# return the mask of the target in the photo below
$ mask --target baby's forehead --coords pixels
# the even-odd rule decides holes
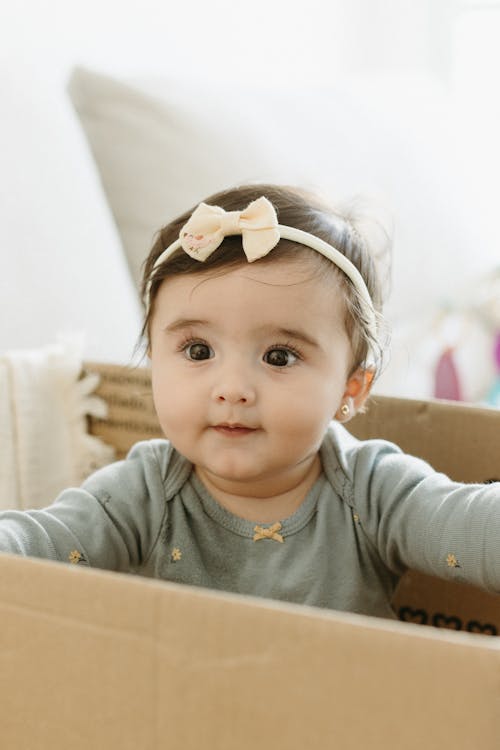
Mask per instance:
[[[208,273],[191,273],[166,279],[159,292],[155,313],[160,325],[171,329],[175,321],[196,321],[206,327],[211,326],[218,329],[231,329],[249,332],[273,329],[293,329],[297,328],[313,330],[338,326],[344,319],[345,305],[337,282],[328,275],[319,273],[309,266],[292,262],[254,263]]]
[[[234,265],[211,268],[201,268],[190,272],[165,278],[159,291],[166,297],[182,296],[194,303],[201,297],[209,297],[213,295],[218,299],[223,295],[234,294],[237,289],[246,298],[255,298],[256,302],[265,297],[274,290],[275,296],[285,299],[289,297],[307,298],[311,304],[317,299],[326,297],[337,301],[343,297],[338,269],[323,258],[318,262],[308,254],[290,258],[280,258],[272,262],[267,258],[251,263],[247,262]]]
[[[225,279],[229,285],[234,283],[234,278],[239,276],[278,286],[289,286],[291,281],[294,284],[326,285],[332,288],[336,286],[341,273],[337,267],[323,256],[311,249],[294,243],[287,243],[288,246],[293,246],[293,251],[284,254],[270,255],[253,262],[249,262],[245,260],[214,267],[205,267],[200,262],[200,268],[196,269],[185,275],[197,283],[210,279]]]

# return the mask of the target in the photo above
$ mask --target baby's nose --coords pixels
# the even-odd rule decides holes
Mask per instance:
[[[234,376],[217,383],[214,389],[213,394],[214,399],[219,402],[225,402],[233,404],[239,404],[252,405],[255,401],[256,395],[254,387],[245,380]]]

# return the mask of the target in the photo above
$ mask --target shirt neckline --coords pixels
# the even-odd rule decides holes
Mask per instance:
[[[241,518],[225,508],[211,495],[193,469],[188,481],[194,491],[201,501],[204,511],[217,523],[232,532],[246,538],[253,538],[256,526],[267,528],[273,526],[273,523],[260,523]],[[291,515],[283,519],[278,519],[281,525],[280,534],[285,538],[301,530],[309,521],[316,511],[317,502],[326,479],[323,471],[313,485],[300,505]]]

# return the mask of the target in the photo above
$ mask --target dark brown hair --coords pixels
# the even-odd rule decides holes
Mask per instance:
[[[365,282],[377,313],[382,311],[382,288],[367,241],[357,229],[354,218],[333,209],[317,195],[294,187],[265,184],[252,184],[237,187],[217,193],[205,199],[205,203],[222,207],[227,211],[243,210],[252,201],[264,195],[276,209],[279,224],[294,227],[313,234],[332,245],[346,256],[360,272]],[[160,229],[144,265],[142,288],[143,298],[149,289],[149,300],[145,299],[146,313],[141,337],[148,342],[155,300],[162,281],[167,278],[181,274],[224,271],[246,263],[240,236],[228,236],[206,261],[201,263],[179,249],[155,270],[155,262],[162,252],[179,237],[180,230],[188,220],[195,206]],[[307,259],[313,272],[322,277],[329,273],[338,280],[345,294],[345,324],[351,343],[353,357],[352,370],[367,364],[369,355],[376,360],[369,364],[377,370],[381,363],[383,347],[379,339],[375,340],[366,319],[355,287],[340,269],[316,251],[288,240],[281,240],[269,255],[255,262],[259,264],[273,262],[277,259]]]

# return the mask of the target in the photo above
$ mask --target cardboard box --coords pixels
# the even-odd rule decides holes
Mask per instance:
[[[3,555],[0,561],[0,745],[3,750],[97,750],[115,748],[122,750],[237,750],[264,749],[407,750],[449,748],[456,750],[497,750],[500,743],[500,638],[333,612],[193,588],[138,577]],[[457,406],[376,398],[367,414],[353,421],[353,429],[359,436],[384,435],[432,460],[438,469],[448,464],[462,478],[485,480],[498,475],[500,448],[500,413]],[[105,422],[92,421],[90,430],[114,443],[121,454],[138,439],[159,434],[149,396],[149,373],[99,365],[87,366],[102,375],[101,393],[111,410]],[[435,588],[433,579],[419,580],[411,575],[398,594],[407,605],[426,614],[411,613],[413,619],[431,622],[440,611],[446,619],[456,614],[463,628],[473,629],[471,622],[500,624],[498,597],[475,598],[475,592]]]
[[[224,594],[134,577],[27,559],[2,557],[0,567],[0,683],[1,747],[6,750],[222,750],[327,750],[438,750],[498,750],[500,739],[500,639],[471,635]]]

